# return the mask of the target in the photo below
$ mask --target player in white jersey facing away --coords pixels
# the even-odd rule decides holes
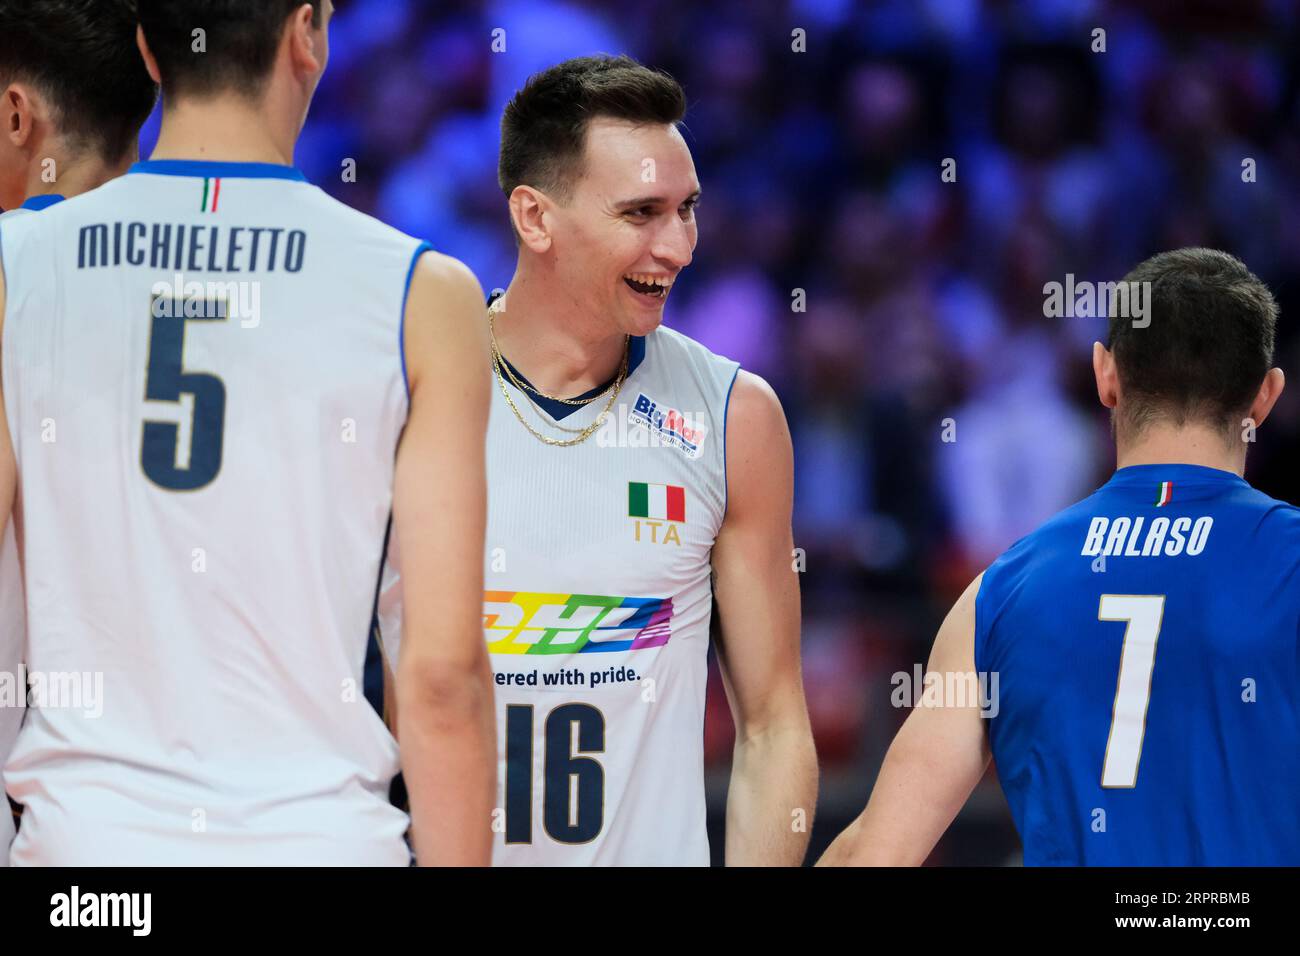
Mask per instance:
[[[86,192],[124,173],[138,156],[137,133],[153,107],[158,92],[135,48],[136,16],[133,0],[0,0],[0,191],[0,222],[46,209],[67,197]],[[0,559],[0,866],[7,865],[8,849],[15,833],[7,799],[3,797],[3,768],[20,725],[26,702],[26,671],[22,664],[25,624],[22,579],[13,524],[4,530]]]
[[[767,383],[661,324],[668,290],[692,259],[700,185],[679,125],[685,111],[684,92],[673,79],[620,56],[569,60],[533,77],[504,112],[499,176],[519,244],[518,271],[490,314],[497,379],[488,432],[489,506],[483,622],[496,682],[499,792],[493,823],[495,865],[708,865],[703,745],[707,658],[715,599],[720,628],[718,654],[737,729],[724,854],[731,865],[798,865],[803,859],[817,795],[816,760],[801,680],[799,589],[791,561],[792,449],[783,411]],[[381,627],[390,651],[398,633],[396,587],[381,602]],[[397,565],[407,558],[400,534]],[[405,600],[418,588],[407,578]]]
[[[491,682],[479,628],[484,510],[483,439],[490,388],[480,289],[468,269],[310,187],[291,164],[298,135],[327,59],[330,4],[229,0],[218,13],[201,0],[146,0],[139,5],[141,53],[164,94],[163,125],[154,157],[96,191],[0,228],[4,435],[0,439],[0,514],[7,517],[17,490],[26,586],[29,667],[34,672],[67,673],[102,682],[97,713],[66,705],[31,709],[6,770],[6,787],[26,811],[10,862],[28,864],[408,864],[407,824],[422,861],[484,864],[491,846],[479,823],[489,815],[494,785]],[[422,582],[398,676],[413,822],[387,802],[387,789],[398,767],[395,741],[358,691],[389,515],[406,543],[408,574]],[[194,51],[192,31],[202,25],[207,49]],[[59,439],[41,442],[52,421]]]

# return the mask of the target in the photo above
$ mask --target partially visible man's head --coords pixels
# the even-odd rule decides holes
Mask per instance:
[[[314,47],[322,72],[328,52],[327,27],[333,10],[331,0],[138,0],[140,24],[150,53],[157,64],[165,99],[189,98],[202,99],[233,92],[255,102],[261,97],[286,41]]]
[[[23,202],[30,165],[53,157],[34,155],[32,150],[42,148],[76,156],[91,154],[112,165],[134,156],[139,130],[152,109],[158,93],[136,48],[136,5],[134,0],[0,0],[0,208],[11,208]]]
[[[1181,427],[1193,422],[1234,436],[1252,406],[1272,366],[1278,308],[1270,291],[1241,261],[1224,252],[1202,248],[1187,248],[1161,253],[1139,264],[1124,279],[1124,283],[1149,283],[1150,297],[1146,304],[1149,326],[1135,328],[1131,318],[1110,315],[1108,347],[1118,371],[1121,399],[1116,409],[1121,431],[1134,438],[1152,423],[1167,423]]]
[[[700,189],[690,152],[678,128],[686,110],[685,93],[674,79],[626,57],[595,56],[568,60],[532,77],[510,102],[503,115],[498,182],[511,204],[512,222],[524,248],[547,258],[559,281],[586,314],[601,316],[625,334],[645,334],[661,322],[663,304],[675,276],[690,262],[697,238],[694,210]]]
[[[532,77],[510,102],[503,113],[498,179],[507,199],[519,184],[534,187],[564,201],[586,170],[584,151],[588,127],[595,118],[622,120],[635,124],[674,125],[683,119],[686,109],[685,95],[679,84],[668,75],[643,66],[629,57],[590,56],[567,60]]]

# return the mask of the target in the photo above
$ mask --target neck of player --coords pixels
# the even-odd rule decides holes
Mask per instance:
[[[97,156],[52,156],[55,178],[51,182],[45,164],[34,165],[29,172],[26,185],[26,198],[55,194],[70,197],[90,191],[124,174],[137,157],[136,149],[132,148],[117,162],[107,162]]]
[[[275,87],[268,89],[261,103],[237,95],[227,94],[197,101],[183,99],[165,106],[158,142],[151,159],[174,159],[225,162],[256,162],[293,166],[294,147],[299,131],[287,117],[294,115],[292,110],[277,109],[273,103],[265,102],[275,96]]]
[[[1151,424],[1132,440],[1127,440],[1120,434],[1117,449],[1117,468],[1151,464],[1188,464],[1205,466],[1244,476],[1247,442],[1245,437],[1233,434],[1232,438],[1241,439],[1228,444],[1222,431],[1190,423],[1182,427],[1159,424]]]
[[[627,344],[627,336],[612,326],[607,317],[586,314],[572,294],[520,269],[512,280],[494,324],[498,348],[511,365],[534,387],[549,395],[560,398],[571,398],[606,385],[619,373]]]

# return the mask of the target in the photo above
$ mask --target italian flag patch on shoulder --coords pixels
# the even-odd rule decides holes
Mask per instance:
[[[685,522],[685,491],[684,487],[640,482],[628,482],[628,509],[629,517],[678,522]]]
[[[1160,484],[1156,502],[1156,507],[1161,507],[1167,505],[1170,501],[1172,497],[1172,481],[1165,481]]]

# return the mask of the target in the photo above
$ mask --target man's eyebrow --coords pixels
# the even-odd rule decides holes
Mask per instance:
[[[621,209],[629,209],[652,205],[666,204],[667,200],[664,196],[644,196],[622,201],[616,204],[616,208]],[[702,191],[697,189],[696,191],[689,195],[685,201],[699,200]]]
[[[641,206],[662,204],[666,201],[664,197],[660,196],[644,196],[630,199],[618,202],[615,206],[620,209],[636,208]]]

